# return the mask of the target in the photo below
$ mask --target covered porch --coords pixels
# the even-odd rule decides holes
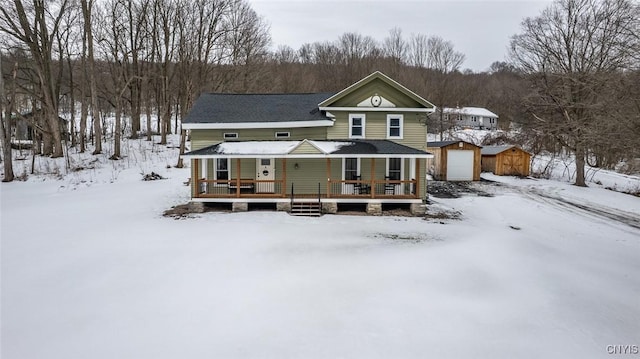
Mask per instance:
[[[419,189],[425,182],[420,180],[421,167],[425,166],[419,159],[332,158],[311,160],[307,159],[286,158],[258,158],[249,160],[238,158],[192,159],[193,173],[198,175],[193,177],[192,197],[205,199],[240,198],[300,198],[401,199],[421,199]],[[409,170],[405,173],[392,172],[390,176],[385,170],[387,161],[402,162],[398,165],[413,169],[413,173]],[[357,174],[357,167],[353,171],[349,170],[350,162],[355,162],[354,166],[367,167],[370,172]],[[266,166],[275,168],[274,178],[266,180],[264,174]],[[322,172],[317,170],[324,167],[325,171],[317,176],[312,176],[308,173],[299,173],[308,167],[313,172]],[[211,172],[219,172],[220,167],[226,167],[229,175],[215,176]],[[255,172],[253,177],[242,173]],[[209,171],[211,166],[216,166],[217,170]],[[256,164],[251,166],[252,161]]]
[[[265,200],[277,201],[303,199],[336,199],[361,201],[376,200],[420,200],[425,197],[425,159],[431,157],[428,153],[388,141],[381,140],[357,141],[361,143],[334,141],[256,141],[219,144],[186,154],[184,158],[190,158],[192,166],[192,198],[202,201]],[[379,153],[385,147],[389,153]]]

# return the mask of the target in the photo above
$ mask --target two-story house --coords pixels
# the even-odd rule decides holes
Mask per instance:
[[[337,93],[277,94],[202,94],[183,121],[183,128],[190,130],[191,150],[182,157],[191,161],[192,172],[191,191],[192,202],[230,202],[234,211],[245,211],[251,203],[274,203],[277,209],[295,212],[321,210],[325,213],[335,213],[341,203],[366,203],[368,213],[379,214],[384,203],[407,204],[415,214],[423,211],[426,194],[426,159],[433,156],[426,151],[426,116],[435,110],[435,106],[400,84],[380,72],[376,72]]]
[[[476,107],[448,108],[444,107],[443,110],[444,116],[446,121],[457,127],[464,128],[484,129],[493,130],[498,129],[498,115],[485,108]]]

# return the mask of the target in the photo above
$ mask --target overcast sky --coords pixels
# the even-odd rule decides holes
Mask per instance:
[[[344,32],[357,32],[363,35],[368,35],[381,42],[393,27],[400,27],[406,40],[413,33],[422,33],[428,36],[437,35],[454,43],[456,49],[467,56],[462,69],[471,69],[477,72],[487,70],[493,61],[504,61],[510,37],[520,31],[520,22],[526,17],[537,16],[552,0],[505,0],[501,1],[473,0],[460,1],[432,0],[395,1],[389,0],[370,0],[366,1],[346,0],[249,0],[254,10],[270,24],[273,49],[280,45],[288,45],[297,50],[302,44],[320,41],[336,41]]]

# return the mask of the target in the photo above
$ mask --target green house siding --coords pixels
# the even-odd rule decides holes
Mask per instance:
[[[290,193],[292,182],[294,185],[294,193],[315,194],[318,192],[318,185],[320,182],[320,190],[322,194],[326,193],[326,182],[327,177],[326,170],[326,159],[288,159],[287,162],[287,184],[286,182],[287,193]],[[298,169],[294,168],[296,163],[298,164]]]
[[[354,110],[353,112],[335,112],[334,115],[336,116],[334,126],[327,129],[327,139],[349,139],[349,114],[365,114],[365,139],[387,139],[387,114],[398,114],[403,115],[403,139],[398,139],[390,138],[394,142],[422,150],[426,150],[426,128],[425,121],[426,115],[421,113],[405,112],[370,112]]]
[[[291,154],[323,154],[320,150],[309,143],[307,142],[303,142],[296,148],[292,151],[291,150]]]
[[[308,128],[288,128],[276,129],[272,128],[252,129],[199,129],[191,130],[191,151],[196,150],[225,141],[224,137],[224,133],[237,133],[238,137],[232,140],[237,141],[249,141],[254,140],[265,141],[278,140],[275,136],[275,132],[289,132],[291,137],[278,139],[283,140],[295,140],[312,139],[321,140],[327,138],[327,129],[324,127],[310,127]]]
[[[380,79],[375,79],[368,83],[339,99],[330,106],[335,107],[355,107],[359,103],[365,100],[375,94],[379,95],[393,103],[396,107],[413,108],[422,107],[422,105],[416,101],[408,97],[400,91],[386,83]]]

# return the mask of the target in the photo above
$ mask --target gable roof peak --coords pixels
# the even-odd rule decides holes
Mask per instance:
[[[380,71],[378,69],[372,73],[325,100],[317,105],[322,109],[334,103],[348,94],[353,92],[371,82],[378,79],[384,82],[417,102],[424,107],[435,110],[435,106],[423,98],[396,81],[391,78]]]

